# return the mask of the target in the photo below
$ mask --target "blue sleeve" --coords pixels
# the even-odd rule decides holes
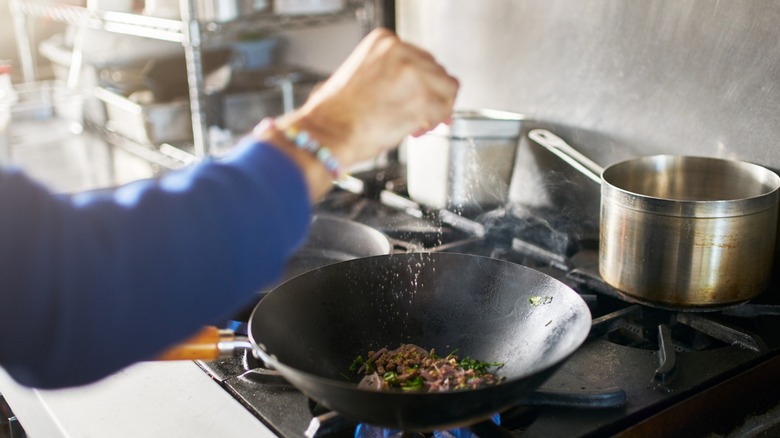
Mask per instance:
[[[134,362],[147,359],[205,326],[229,317],[255,300],[257,291],[280,276],[286,260],[303,241],[310,223],[311,205],[303,176],[292,161],[275,147],[246,140],[228,159],[210,160],[156,179],[135,182],[111,191],[85,193],[72,196],[55,196],[17,170],[0,170],[0,365],[21,383],[39,388],[76,385],[94,381]]]

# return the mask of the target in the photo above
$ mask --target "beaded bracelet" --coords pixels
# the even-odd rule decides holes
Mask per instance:
[[[281,131],[287,140],[294,144],[297,148],[308,152],[324,165],[335,180],[339,180],[342,174],[340,162],[333,154],[328,147],[320,145],[318,141],[312,137],[307,131],[300,129],[296,125],[292,125]],[[276,126],[273,118],[266,118],[256,127],[256,131],[262,131],[268,128]]]

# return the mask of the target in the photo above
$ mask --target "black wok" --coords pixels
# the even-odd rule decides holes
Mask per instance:
[[[590,310],[576,292],[546,274],[513,263],[484,257],[447,253],[412,253],[368,257],[333,264],[304,273],[276,287],[256,306],[249,321],[249,337],[258,355],[300,390],[323,405],[355,420],[406,431],[431,431],[476,423],[517,404],[537,387],[585,340],[591,325]],[[350,376],[349,367],[358,355],[384,347],[395,347],[402,343],[413,343],[446,355],[456,349],[458,356],[505,363],[498,374],[507,378],[502,384],[480,389],[438,393],[383,392],[357,389],[358,375]]]

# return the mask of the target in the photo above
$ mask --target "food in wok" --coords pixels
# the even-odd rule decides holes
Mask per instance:
[[[399,389],[406,391],[438,392],[471,389],[498,384],[504,379],[488,371],[499,368],[504,364],[493,362],[485,362],[467,357],[460,359],[456,354],[456,350],[443,357],[439,356],[433,348],[429,351],[415,344],[403,344],[392,350],[385,348],[375,351],[369,351],[365,359],[360,354],[349,369],[363,376],[358,386],[362,389],[380,390]]]

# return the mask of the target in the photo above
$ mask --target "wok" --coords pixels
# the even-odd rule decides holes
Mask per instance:
[[[249,338],[256,353],[294,386],[319,403],[353,420],[406,431],[428,431],[474,424],[521,402],[555,371],[562,361],[578,348],[590,332],[591,317],[588,307],[576,292],[557,280],[541,272],[513,263],[485,257],[450,253],[408,253],[369,257],[333,264],[304,273],[276,287],[256,306],[249,320]],[[445,355],[457,349],[458,356],[506,364],[496,373],[507,380],[497,385],[475,389],[436,393],[418,393],[357,389],[360,376],[354,375],[348,380],[350,366],[356,357],[386,346],[394,348],[402,343],[413,343]]]
[[[393,250],[392,244],[386,235],[374,228],[351,220],[331,216],[319,215],[314,215],[308,236],[304,245],[295,252],[287,264],[281,280],[277,284],[310,270],[334,263],[361,257],[388,254]]]
[[[362,257],[389,254],[393,251],[393,245],[385,234],[376,229],[361,223],[339,217],[323,215],[314,215],[312,220],[306,242],[289,259],[280,278],[259,292],[260,299],[276,286],[289,279],[308,271],[330,264]],[[233,317],[237,320],[247,320],[254,309],[254,305],[250,305],[241,310]]]
[[[743,161],[706,157],[662,155],[635,158],[613,164],[603,169],[548,130],[532,130],[528,136],[601,185],[599,272],[608,284],[643,303],[676,309],[715,310],[749,300],[765,290],[769,284],[775,248],[780,192],[780,177],[769,169]]]

